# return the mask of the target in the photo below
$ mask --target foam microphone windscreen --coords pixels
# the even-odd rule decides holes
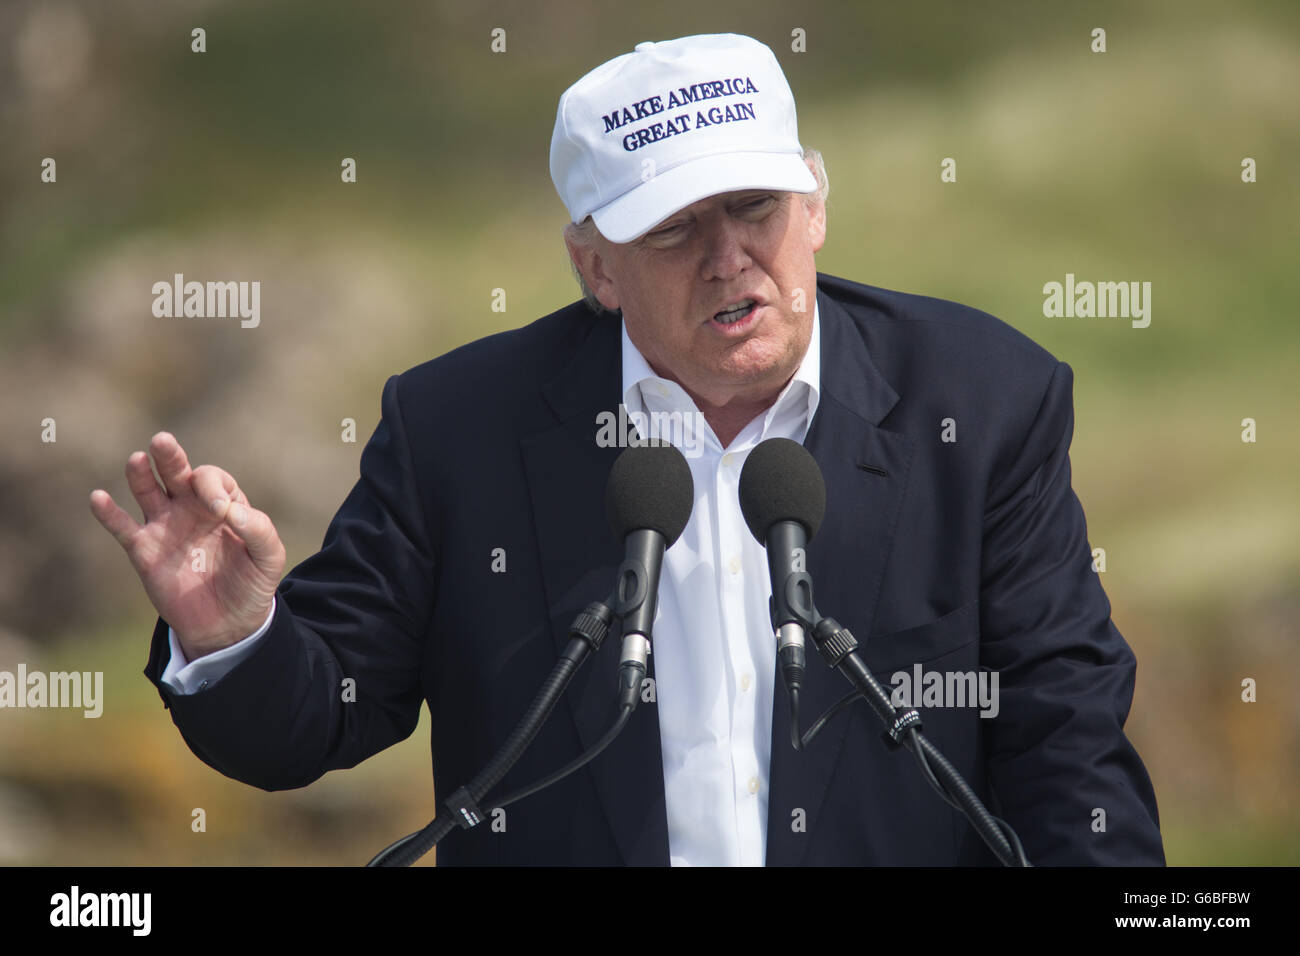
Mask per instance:
[[[802,524],[810,541],[815,536],[823,520],[826,502],[825,483],[819,466],[811,454],[799,443],[786,438],[772,438],[761,443],[751,451],[742,470],[738,490],[742,514],[752,534],[765,546],[768,531],[777,521],[792,520]]]
[[[694,502],[694,489],[690,468],[681,452],[674,446],[665,444],[627,447],[616,459],[608,480],[606,492],[606,508],[612,530],[619,541],[623,541],[630,532],[642,529],[654,530],[663,535],[670,547],[683,531],[690,517]]]

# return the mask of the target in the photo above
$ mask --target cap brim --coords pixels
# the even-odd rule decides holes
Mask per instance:
[[[630,242],[678,211],[700,200],[720,193],[750,189],[769,189],[806,193],[817,189],[816,179],[799,154],[774,152],[729,152],[697,158],[661,172],[590,214],[601,234],[611,242],[620,243]]]

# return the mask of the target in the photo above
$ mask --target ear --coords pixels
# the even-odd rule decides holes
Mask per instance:
[[[826,212],[825,201],[821,200],[811,207],[807,207],[808,225],[810,242],[814,253],[820,251],[824,244],[826,233]],[[815,172],[815,165],[811,159],[804,159],[811,172]]]
[[[602,254],[603,244],[607,241],[597,232],[591,243],[584,243],[576,240],[566,231],[564,238],[571,259],[587,286],[605,308],[616,312],[620,307],[616,287],[605,267],[605,258]]]

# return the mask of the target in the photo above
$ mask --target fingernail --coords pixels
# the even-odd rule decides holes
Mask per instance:
[[[231,520],[236,527],[242,527],[246,519],[246,512],[244,508],[241,504],[235,503],[231,505]]]
[[[220,514],[222,506],[225,500],[222,498],[213,498],[210,503],[210,510],[215,514]]]

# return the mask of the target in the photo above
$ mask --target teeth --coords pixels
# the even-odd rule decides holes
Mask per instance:
[[[731,324],[747,314],[754,304],[754,300],[745,300],[730,309],[721,311],[714,316],[721,324]]]

